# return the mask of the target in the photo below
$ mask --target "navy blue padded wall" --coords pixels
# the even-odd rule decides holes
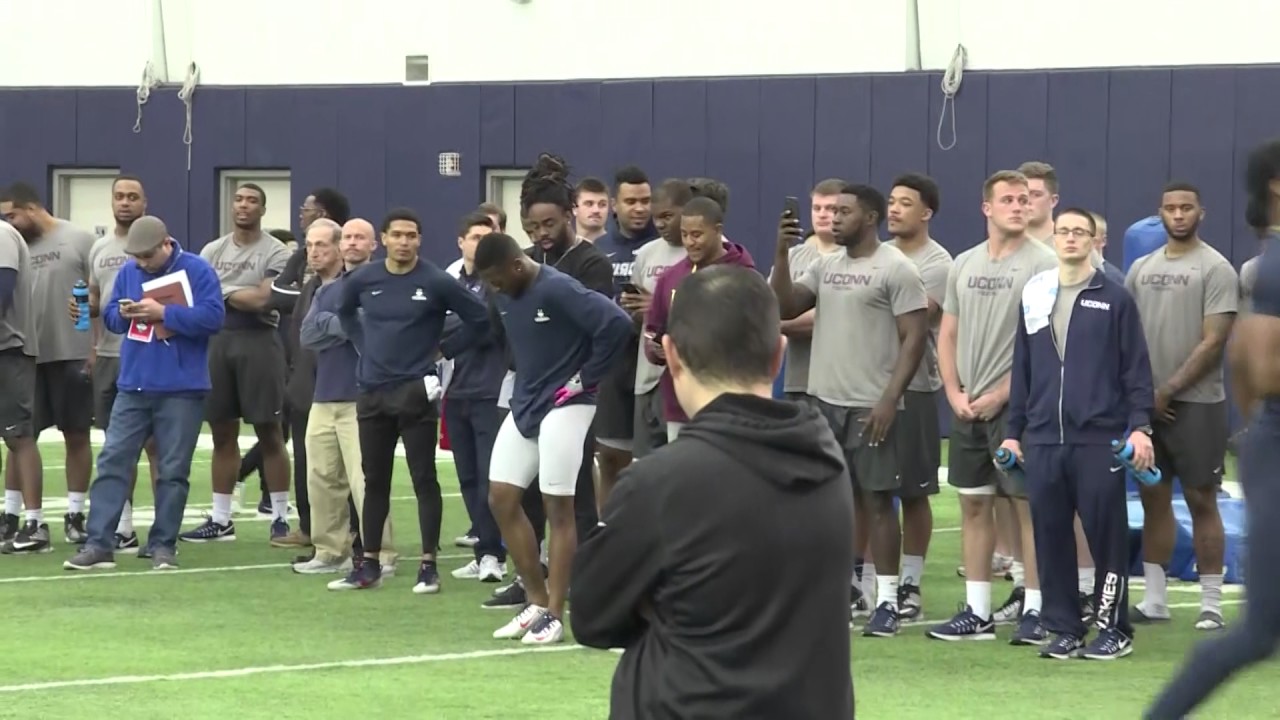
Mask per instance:
[[[646,81],[612,81],[602,83],[600,96],[601,110],[602,142],[599,174],[603,175],[607,184],[612,185],[614,171],[623,166],[634,164],[646,166],[646,161],[654,157],[655,143],[655,130],[653,122],[654,84]],[[658,182],[657,171],[653,169],[654,182]]]
[[[653,129],[653,150],[648,159],[642,163],[654,183],[669,177],[701,177],[705,170],[707,139],[707,107],[706,80],[693,80],[661,80],[653,83],[651,114],[651,122]],[[628,162],[638,162],[637,157]]]
[[[752,247],[757,263],[767,265],[771,263],[771,245],[774,239],[770,231],[776,229],[785,196],[801,197],[801,208],[807,205],[805,192],[812,183],[814,178],[816,83],[814,78],[797,78],[768,78],[760,81],[760,126],[759,193],[755,200],[732,191],[730,204],[735,227],[740,219],[744,221],[750,204],[756,204],[759,225],[758,252]],[[740,242],[744,239],[739,236],[734,242]]]
[[[929,96],[931,87],[927,73],[900,76],[878,76],[873,79],[871,101],[872,112],[871,125],[872,148],[870,174],[866,180],[886,193],[894,177],[904,172],[928,172]]]
[[[1106,119],[1108,124],[1106,148],[1106,213],[1117,220],[1113,223],[1109,220],[1107,258],[1118,266],[1123,266],[1123,230],[1135,219],[1154,213],[1159,203],[1160,190],[1169,177],[1169,147],[1171,126],[1167,113],[1152,112],[1152,108],[1168,108],[1171,101],[1172,72],[1166,70],[1111,71]]]
[[[1104,71],[1085,71],[1049,75],[1047,119],[1047,146],[1044,158],[1026,158],[1046,160],[1054,165],[1059,179],[1061,200],[1070,200],[1064,207],[1075,205],[1093,209],[1104,209],[1106,204],[1108,109],[1109,72]]]
[[[943,192],[939,210],[931,223],[931,232],[934,238],[949,248],[954,254],[978,241],[985,233],[985,223],[980,211],[981,187],[987,176],[988,116],[988,77],[984,75],[968,76],[963,80],[963,91],[943,108],[945,97],[940,91],[941,74],[929,75],[930,99],[928,150],[928,171]]]
[[[707,82],[706,96],[708,132],[705,154],[705,175],[723,180],[730,188],[730,199],[726,222],[726,232],[731,240],[747,248],[759,269],[766,272],[770,265],[776,227],[776,214],[764,213],[775,218],[773,233],[762,230],[761,211],[758,200],[761,186],[760,145],[768,140],[761,135],[761,80],[752,78],[735,78]]]
[[[337,182],[348,199],[355,217],[363,217],[378,227],[379,221],[376,210],[385,206],[387,195],[387,158],[396,152],[387,141],[387,120],[393,97],[378,88],[351,88],[344,91],[336,109],[337,135]],[[311,188],[303,186],[301,191],[308,192]]]
[[[193,103],[193,138],[191,171],[186,177],[188,191],[187,246],[196,250],[218,236],[220,209],[219,169],[246,168],[246,89],[216,88],[201,88]],[[186,169],[186,148],[179,143],[170,153],[169,163],[172,167]],[[172,225],[175,221],[165,218]],[[144,184],[150,184],[144,176]]]
[[[1235,164],[1235,102],[1234,71],[1222,69],[1173,71],[1171,80],[1170,139],[1166,153],[1170,168],[1170,178],[1192,182],[1200,188],[1207,215],[1201,230],[1201,234],[1230,258],[1232,252],[1234,219],[1242,215],[1243,202],[1234,200],[1237,171]],[[1159,205],[1158,188],[1153,188],[1152,214]]]
[[[1049,74],[1036,72],[990,73],[987,84],[987,174],[1003,169],[1014,169],[1023,162],[1032,159],[1054,161],[1047,156],[1048,136]],[[964,96],[966,89],[962,83],[959,96]]]

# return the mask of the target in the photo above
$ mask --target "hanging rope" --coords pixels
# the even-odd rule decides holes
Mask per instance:
[[[142,132],[143,107],[148,102],[152,90],[161,85],[155,74],[153,65],[149,60],[145,65],[141,81],[136,91],[137,115],[133,130],[134,134]]]
[[[941,89],[944,95],[937,132],[937,141],[940,148],[945,151],[952,149],[956,145],[957,141],[955,98],[958,93],[962,82],[964,69],[967,65],[967,50],[963,44],[959,44],[941,80]],[[948,112],[948,105],[950,109],[951,140],[949,144],[945,143],[943,139],[943,129]]]
[[[196,63],[192,62],[189,66],[181,89],[178,96],[185,106],[185,126],[183,136],[183,142],[187,149],[187,170],[190,171],[192,166],[192,147],[193,105],[194,95],[199,79],[199,69]]]

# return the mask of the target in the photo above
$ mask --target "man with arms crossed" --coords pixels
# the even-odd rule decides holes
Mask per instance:
[[[1159,212],[1169,239],[1164,247],[1137,260],[1130,268],[1126,283],[1138,304],[1150,352],[1155,388],[1154,446],[1163,480],[1155,486],[1139,486],[1144,512],[1143,538],[1144,598],[1134,609],[1134,623],[1169,621],[1165,567],[1172,557],[1176,528],[1172,505],[1172,481],[1179,479],[1192,520],[1193,543],[1201,587],[1201,610],[1194,627],[1205,631],[1224,628],[1221,604],[1225,537],[1217,502],[1229,432],[1223,372],[1223,354],[1239,305],[1239,277],[1229,261],[1197,235],[1204,213],[1197,188],[1186,183],[1171,183],[1164,191]]]
[[[5,508],[0,520],[0,551],[13,552],[12,545],[21,537],[20,543],[31,551],[50,552],[48,526],[43,522],[41,461],[36,447],[34,427],[34,393],[38,348],[31,302],[33,278],[27,243],[13,226],[0,219],[0,429],[0,435],[9,451],[9,471],[5,476]],[[24,503],[27,509],[20,519]]]
[[[151,558],[154,571],[176,569],[176,545],[188,497],[191,462],[203,420],[204,396],[211,388],[207,355],[210,338],[222,329],[225,311],[220,281],[208,263],[196,255],[182,251],[157,217],[145,216],[132,223],[123,249],[133,259],[120,270],[101,314],[106,331],[126,336],[121,349],[119,388],[92,489],[92,511],[89,517],[89,537],[83,549],[63,565],[68,570],[114,569],[115,531],[128,496],[129,481],[145,442],[154,437],[157,457],[155,516],[144,555]],[[142,284],[176,273],[187,275],[192,303],[164,304],[143,296]],[[159,337],[160,328],[172,334],[166,338]]]
[[[941,433],[938,412],[938,396],[942,386],[937,363],[937,336],[952,257],[946,249],[929,236],[929,223],[939,209],[940,197],[937,185],[931,178],[917,174],[906,174],[894,180],[888,200],[888,230],[893,239],[891,243],[914,263],[923,280],[928,300],[929,336],[924,356],[904,396],[904,408],[898,419],[898,445],[901,479],[898,495],[902,504],[902,562],[899,592],[899,615],[903,621],[920,620],[922,609],[921,582],[933,525],[930,497],[939,493],[938,472],[941,460]]]
[[[588,289],[550,265],[540,265],[526,255],[512,237],[495,232],[481,239],[475,255],[475,269],[496,292],[495,301],[505,336],[514,357],[516,383],[509,412],[498,433],[490,466],[490,504],[510,555],[523,582],[529,604],[492,636],[497,639],[521,639],[524,644],[552,644],[563,640],[563,615],[578,532],[575,526],[574,495],[585,448],[585,440],[595,413],[595,391],[624,351],[635,329],[629,316],[608,297]],[[522,506],[522,496],[537,476],[549,523],[548,576],[544,580],[533,528]]]
[[[212,388],[206,402],[206,415],[213,437],[213,506],[210,518],[197,528],[179,536],[182,541],[197,543],[235,540],[235,530],[230,515],[240,461],[239,436],[241,419],[253,425],[262,452],[265,476],[273,513],[270,539],[283,542],[290,533],[287,519],[290,477],[289,460],[283,440],[286,358],[278,331],[279,313],[270,309],[273,281],[286,267],[291,253],[285,245],[261,229],[267,201],[265,190],[247,182],[236,189],[232,202],[234,231],[205,245],[200,254],[218,273],[227,308],[224,328],[209,344],[209,366]]]
[[[89,282],[89,255],[95,239],[92,235],[50,214],[42,204],[34,188],[24,183],[17,183],[0,196],[0,214],[20,232],[27,244],[33,276],[32,295],[32,326],[39,352],[35,382],[34,427],[36,438],[43,429],[55,427],[64,435],[68,507],[64,520],[65,538],[68,543],[82,543],[85,539],[85,503],[93,463],[89,437],[93,422],[94,398],[90,373],[93,342],[90,332],[79,332],[63,311],[77,281]],[[39,543],[31,544],[14,540],[12,552],[39,552]],[[18,470],[11,464],[8,473]]]
[[[854,717],[844,578],[852,562],[852,488],[839,445],[816,407],[771,399],[783,351],[778,305],[760,274],[745,268],[712,266],[682,281],[663,342],[679,401],[691,419],[678,443],[661,449],[625,471],[625,480],[606,504],[599,527],[583,543],[574,565],[572,622],[575,640],[592,648],[626,648],[614,674],[610,718],[655,720],[681,717],[818,719]],[[760,567],[771,567],[769,582],[760,582]]]
[[[1005,421],[1015,332],[1021,307],[1021,291],[1032,275],[1057,267],[1057,259],[1045,246],[1026,235],[1026,217],[1030,203],[1027,179],[1016,171],[998,171],[984,182],[982,208],[988,224],[988,239],[956,257],[948,277],[938,342],[939,370],[953,415],[949,443],[948,481],[959,493],[962,516],[963,550],[966,569],[966,607],[946,623],[929,630],[929,637],[945,641],[995,639],[991,602],[991,560],[997,539],[992,507],[998,494],[1013,497],[1020,516],[1024,559],[1034,560],[1032,530],[1024,488],[994,466],[993,454],[1005,438]],[[1023,616],[1013,642],[1041,643],[1048,637],[1039,623],[1040,601],[1038,586],[1027,592]],[[1036,579],[1034,567],[1027,567],[1027,581]]]
[[[879,603],[863,632],[864,636],[891,637],[898,633],[899,561],[901,534],[893,497],[899,488],[898,421],[904,394],[924,355],[928,334],[928,300],[923,281],[914,264],[898,249],[879,240],[878,229],[886,213],[886,199],[872,187],[846,184],[840,191],[833,231],[844,252],[821,256],[797,285],[792,283],[788,257],[793,243],[803,238],[798,220],[785,212],[780,224],[772,284],[784,319],[817,308],[809,388],[843,448],[855,487],[870,519],[871,548],[878,563],[877,592]]]
[[[1127,290],[1092,265],[1093,243],[1098,228],[1088,211],[1068,208],[1059,214],[1054,235],[1059,267],[1036,275],[1023,287],[1021,320],[1017,323],[1005,447],[1025,466],[1037,555],[1036,565],[1043,592],[1043,627],[1056,637],[1041,652],[1042,657],[1067,660],[1079,654],[1088,659],[1112,660],[1131,654],[1133,632],[1128,619],[1128,513],[1123,468],[1111,452],[1111,442],[1124,439],[1133,446],[1133,464],[1140,472],[1153,464],[1150,418],[1154,398],[1149,359],[1137,307]],[[1079,612],[1076,546],[1072,540],[1076,516],[1081,518],[1094,553],[1103,566],[1096,622],[1099,633],[1086,648],[1084,641],[1087,630]]]

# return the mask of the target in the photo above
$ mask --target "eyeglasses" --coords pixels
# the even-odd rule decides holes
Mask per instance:
[[[1090,237],[1094,237],[1094,233],[1084,228],[1056,228],[1054,234],[1061,237],[1071,236],[1077,239],[1081,239]]]

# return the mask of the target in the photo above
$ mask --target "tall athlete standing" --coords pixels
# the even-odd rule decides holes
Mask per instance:
[[[1016,171],[999,171],[984,182],[982,210],[987,219],[988,239],[956,257],[949,273],[938,340],[939,370],[953,415],[949,441],[948,482],[958,490],[962,515],[963,551],[966,569],[966,606],[949,621],[930,630],[929,636],[943,641],[995,639],[991,600],[991,562],[997,540],[993,506],[998,494],[1015,498],[1022,521],[1024,558],[1033,559],[1034,542],[1025,491],[1011,476],[996,470],[992,454],[1004,440],[1016,325],[1020,313],[1022,288],[1034,274],[1057,267],[1057,258],[1047,247],[1026,235],[1029,194],[1027,178]],[[1028,593],[1014,642],[1042,642],[1048,636],[1037,620],[1041,605],[1038,586]],[[1027,579],[1036,577],[1034,568],[1027,568]]]
[[[933,526],[930,497],[939,493],[938,477],[941,460],[941,433],[938,404],[942,381],[938,371],[937,340],[949,271],[953,264],[952,255],[929,235],[929,222],[939,209],[940,197],[937,185],[931,178],[917,174],[907,174],[894,179],[888,201],[888,230],[893,239],[891,243],[914,263],[923,280],[928,300],[929,335],[924,355],[904,397],[904,406],[898,421],[901,480],[898,493],[902,506],[902,561],[898,603],[902,620],[919,620],[922,612],[921,582]]]
[[[1172,481],[1179,479],[1192,521],[1193,541],[1201,588],[1201,610],[1194,627],[1211,631],[1224,627],[1221,605],[1225,538],[1217,501],[1229,433],[1222,359],[1239,304],[1239,278],[1230,261],[1200,238],[1197,231],[1204,214],[1197,188],[1182,182],[1166,186],[1159,211],[1169,239],[1164,247],[1137,260],[1129,270],[1126,283],[1138,304],[1150,351],[1156,398],[1153,442],[1163,481],[1155,486],[1140,486],[1144,515],[1143,539],[1144,597],[1134,610],[1134,623],[1169,621],[1165,567],[1172,555],[1176,527],[1172,506]]]
[[[608,297],[594,292],[553,267],[533,262],[511,237],[496,232],[481,239],[476,250],[474,268],[497,293],[496,304],[516,368],[516,381],[510,411],[498,433],[491,461],[490,504],[511,558],[523,580],[529,603],[514,618],[493,634],[496,639],[521,638],[525,644],[551,644],[563,640],[563,613],[578,534],[575,524],[574,494],[586,449],[584,444],[594,416],[596,390],[625,349],[634,329],[630,317]],[[522,507],[522,496],[537,476],[550,525],[549,572],[544,582],[533,529]]]
[[[901,536],[894,500],[901,478],[897,445],[903,398],[925,351],[928,335],[928,300],[924,284],[914,264],[898,249],[879,240],[878,229],[886,213],[886,200],[877,190],[863,185],[844,185],[840,191],[833,231],[844,252],[824,255],[810,265],[808,273],[793,286],[788,258],[792,245],[802,237],[798,219],[785,214],[781,220],[772,283],[784,319],[816,308],[809,390],[841,443],[859,500],[866,505],[871,524],[871,547],[877,562],[878,605],[862,634],[888,638],[898,633],[899,559]]]
[[[291,254],[289,248],[261,228],[267,201],[265,190],[249,182],[236,189],[232,202],[234,231],[207,244],[199,254],[213,266],[221,282],[226,304],[224,329],[210,341],[208,354],[212,387],[206,401],[206,418],[210,425],[214,445],[212,470],[213,504],[210,518],[198,527],[179,536],[181,541],[197,543],[235,540],[235,529],[230,515],[240,462],[239,437],[241,419],[253,426],[262,451],[265,475],[273,516],[269,537],[276,542],[290,535],[287,520],[290,482],[289,461],[283,435],[286,359],[278,329],[280,314],[270,308],[273,280],[285,269]]]

